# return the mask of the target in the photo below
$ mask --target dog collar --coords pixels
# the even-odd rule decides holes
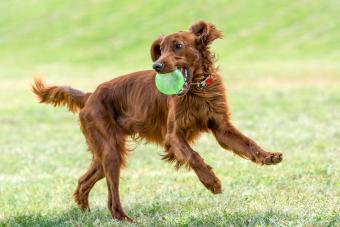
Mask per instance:
[[[205,78],[205,79],[199,82],[192,83],[190,84],[196,86],[199,90],[203,90],[204,89],[212,84],[214,79],[213,76],[209,75]]]

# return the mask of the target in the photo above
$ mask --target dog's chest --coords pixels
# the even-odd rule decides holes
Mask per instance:
[[[221,96],[210,98],[198,97],[200,98],[194,97],[196,96],[190,97],[183,99],[177,103],[176,108],[176,122],[177,126],[183,129],[191,131],[208,131],[208,125],[209,119],[212,119],[218,115],[226,115],[227,111],[225,99]]]
[[[193,102],[187,102],[181,103],[181,105],[176,108],[176,123],[180,128],[190,130],[197,131],[203,131],[207,130],[207,124],[212,111],[210,106],[209,103],[202,101],[197,101],[197,100]]]

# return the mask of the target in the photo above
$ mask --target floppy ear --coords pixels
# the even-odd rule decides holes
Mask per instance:
[[[151,57],[153,62],[155,62],[161,55],[160,44],[163,39],[163,37],[161,36],[155,40],[152,44],[150,50]]]
[[[221,31],[217,30],[214,24],[208,23],[204,21],[198,21],[198,22],[192,25],[189,30],[196,35],[199,41],[203,44],[208,45],[213,41],[218,38],[222,38],[222,34]]]

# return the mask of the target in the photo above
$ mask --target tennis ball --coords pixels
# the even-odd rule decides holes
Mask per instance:
[[[180,70],[178,69],[176,69],[176,70],[169,73],[161,74],[157,73],[155,77],[155,83],[158,90],[162,93],[167,95],[171,95],[178,94],[181,90],[182,89],[185,82],[182,74]]]

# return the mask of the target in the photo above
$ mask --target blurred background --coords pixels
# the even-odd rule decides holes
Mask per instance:
[[[210,135],[204,136],[193,146],[215,170],[220,177],[225,190],[221,196],[212,196],[199,182],[193,172],[182,170],[177,172],[168,164],[160,160],[162,148],[150,145],[130,143],[130,147],[138,147],[130,155],[128,169],[124,170],[121,185],[123,206],[131,216],[136,217],[144,225],[161,224],[283,225],[328,224],[339,224],[339,201],[340,89],[340,2],[336,0],[276,0],[254,1],[247,0],[183,1],[104,1],[95,0],[77,1],[55,0],[2,0],[0,7],[0,224],[18,225],[83,225],[120,224],[111,220],[106,208],[106,186],[103,180],[94,189],[90,199],[94,212],[84,215],[75,206],[71,196],[78,178],[86,169],[91,159],[80,131],[77,117],[64,109],[38,105],[30,91],[30,84],[34,75],[41,75],[51,84],[68,85],[87,91],[93,91],[98,84],[116,76],[139,70],[150,69],[152,64],[149,51],[152,41],[161,34],[166,34],[188,29],[196,20],[210,21],[223,31],[224,39],[215,41],[212,46],[225,81],[234,124],[268,150],[284,152],[284,162],[276,167],[262,168],[222,150]]]

